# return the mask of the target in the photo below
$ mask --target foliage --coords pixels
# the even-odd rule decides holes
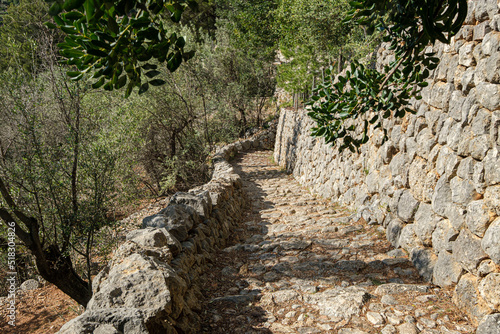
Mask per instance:
[[[349,7],[346,0],[315,0],[311,1],[301,0],[281,0],[275,14],[276,20],[275,29],[279,37],[279,49],[287,61],[279,66],[278,85],[290,92],[301,92],[310,91],[314,77],[320,77],[321,70],[327,68],[335,62],[341,65],[345,59],[355,59],[369,52],[372,47],[376,36],[370,40],[366,39],[363,30],[350,23],[342,22],[346,17]]]
[[[0,70],[7,70],[9,67],[16,68],[22,67],[27,72],[31,72],[38,68],[41,62],[40,54],[37,50],[41,44],[41,40],[45,39],[49,36],[58,39],[49,33],[49,29],[43,24],[48,18],[48,7],[45,1],[41,0],[21,0],[16,4],[11,4],[3,17],[4,24],[0,26]]]
[[[164,14],[173,22],[178,23],[186,7],[196,5],[196,1],[180,0],[169,1],[161,0],[152,1],[148,0],[58,0],[48,9],[56,24],[46,23],[51,28],[57,27],[68,35],[63,43],[58,44],[62,56],[66,58],[68,65],[74,65],[77,69],[66,72],[73,80],[78,81],[87,73],[92,74],[92,78],[97,79],[92,88],[102,87],[107,90],[119,89],[126,86],[125,96],[129,96],[135,87],[139,87],[139,94],[147,91],[150,85],[161,86],[165,82],[155,78],[159,73],[156,62],[166,62],[168,70],[175,71],[182,62],[192,58],[194,51],[184,51],[185,39],[174,32],[169,32],[169,28],[162,18]]]
[[[327,143],[338,144],[341,151],[346,148],[353,150],[368,140],[366,136],[370,123],[376,128],[382,127],[383,119],[391,117],[403,117],[406,112],[412,112],[406,106],[410,97],[419,98],[419,91],[428,84],[425,80],[440,61],[433,53],[426,53],[425,49],[429,43],[433,44],[438,40],[444,43],[449,43],[452,36],[458,32],[466,16],[467,10],[467,0],[442,0],[438,1],[416,0],[387,0],[381,1],[371,0],[361,2],[350,2],[353,8],[350,12],[351,21],[367,26],[367,32],[381,30],[384,34],[383,40],[389,43],[389,49],[395,53],[395,60],[389,65],[384,67],[383,73],[368,68],[358,62],[352,62],[350,70],[337,78],[338,82],[334,82],[331,72],[322,84],[318,86],[313,97],[308,104],[312,110],[309,114],[318,124],[311,133],[315,136],[324,136]],[[353,124],[352,120],[361,120],[363,124],[362,130]]]

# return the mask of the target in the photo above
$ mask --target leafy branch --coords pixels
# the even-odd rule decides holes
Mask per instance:
[[[334,76],[333,69],[327,70],[324,82],[317,86],[311,99],[307,104],[310,109],[309,116],[313,118],[318,125],[312,129],[312,135],[324,137],[327,143],[338,144],[340,152],[348,147],[352,152],[368,141],[367,132],[371,125],[384,131],[384,140],[387,139],[387,129],[382,128],[383,120],[392,117],[403,118],[407,112],[413,112],[408,106],[409,98],[414,97],[419,100],[421,89],[429,84],[425,81],[440,61],[433,53],[425,53],[426,47],[438,41],[449,44],[452,38],[460,29],[467,14],[467,0],[368,0],[362,2],[350,1],[351,9],[347,21],[366,26],[366,31],[371,34],[377,29],[384,33],[383,41],[387,43],[394,54],[395,60],[385,67],[381,73],[354,60],[345,75]],[[354,124],[355,119],[361,119],[363,124],[362,129]]]
[[[57,44],[67,64],[76,68],[66,73],[75,81],[79,80],[86,74],[91,74],[94,81],[92,88],[103,87],[106,91],[126,87],[125,97],[129,96],[135,87],[139,88],[139,94],[146,92],[150,86],[162,86],[166,81],[154,78],[161,72],[157,70],[157,63],[166,62],[169,71],[174,72],[183,61],[187,61],[194,56],[194,51],[185,52],[185,39],[174,32],[170,34],[162,18],[166,15],[173,23],[178,23],[187,6],[196,7],[196,1],[184,0],[58,0],[52,3],[49,12],[55,21],[46,23],[49,28],[57,28],[66,33],[65,42]]]

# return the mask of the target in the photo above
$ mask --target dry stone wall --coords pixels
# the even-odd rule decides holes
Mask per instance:
[[[429,80],[429,86],[422,91],[423,100],[410,102],[417,113],[400,120],[389,120],[385,123],[389,139],[385,143],[380,130],[370,130],[370,143],[362,147],[359,154],[346,151],[340,153],[320,139],[311,138],[310,133],[313,122],[304,110],[282,109],[278,126],[274,158],[279,164],[285,167],[303,184],[316,193],[353,208],[359,216],[373,224],[380,224],[392,244],[406,250],[421,275],[438,286],[455,288],[454,301],[484,333],[500,318],[500,224],[500,16],[498,0],[469,1],[469,11],[465,24],[450,45],[437,44],[432,49],[442,61]],[[382,66],[391,60],[391,55],[381,47],[378,53],[377,66]]]
[[[168,206],[155,215],[144,218],[141,229],[132,231],[127,234],[126,241],[114,253],[112,259],[107,265],[93,280],[93,296],[83,314],[67,323],[60,329],[59,334],[105,333],[109,334],[128,333],[126,334],[158,333],[167,334],[200,332],[200,320],[197,314],[200,309],[201,292],[199,286],[199,275],[208,268],[207,264],[215,249],[225,247],[226,243],[239,220],[247,202],[245,195],[242,190],[242,181],[228,162],[237,152],[253,149],[272,149],[274,143],[276,123],[271,128],[252,137],[220,148],[213,157],[214,171],[211,181],[186,193],[178,193],[173,196]]]

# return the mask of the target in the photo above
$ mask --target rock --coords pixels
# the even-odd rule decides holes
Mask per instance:
[[[40,284],[38,280],[33,279],[29,279],[25,281],[20,285],[20,289],[24,291],[33,290],[35,290],[39,288],[40,286]]]
[[[391,220],[391,221],[388,225],[386,231],[386,236],[388,241],[394,246],[396,246],[398,242],[401,232],[402,228],[404,227],[403,222],[399,219],[396,218]]]
[[[366,267],[366,263],[362,261],[358,260],[341,260],[343,261],[338,261],[334,266],[336,269],[344,271],[357,272],[361,271]]]
[[[409,253],[410,253],[413,248],[421,246],[422,244],[419,239],[415,233],[415,225],[413,224],[407,224],[402,230],[399,238],[397,243],[397,247],[401,247]]]
[[[425,285],[402,284],[394,283],[389,283],[387,284],[383,284],[377,287],[374,292],[375,295],[385,295],[389,294],[390,295],[406,293],[410,292],[414,292],[425,293],[429,291],[429,286]]]
[[[427,281],[431,281],[435,264],[437,260],[437,256],[433,253],[431,249],[426,248],[422,247],[416,247],[411,250],[410,259],[421,276]]]
[[[333,321],[337,322],[359,314],[364,304],[369,300],[370,296],[365,289],[353,286],[345,288],[336,287],[314,294],[309,294],[304,296],[304,302],[315,305],[319,310],[321,314],[327,316]]]
[[[405,190],[401,196],[398,203],[398,210],[397,212],[400,219],[406,222],[412,222],[420,202],[415,199],[409,190]]]
[[[467,229],[463,229],[460,233],[458,237],[453,244],[452,249],[453,256],[454,260],[462,266],[466,270],[472,273],[477,273],[476,269],[478,265],[481,261],[487,257],[487,255],[481,247],[481,239],[471,233]]]
[[[194,211],[204,220],[211,214],[212,208],[211,198],[208,191],[203,191],[196,195],[191,193],[179,192],[175,193],[172,197],[170,201],[171,204],[178,204],[188,206],[194,209]]]
[[[96,276],[93,281],[93,295],[87,306],[87,310],[94,310],[118,307],[140,309],[146,321],[154,318],[166,311],[174,318],[178,316],[177,312],[181,311],[182,299],[187,287],[184,281],[176,275],[173,269],[164,263],[160,263],[142,255],[135,253],[125,258],[114,258],[112,264],[107,267]]]
[[[444,250],[443,250],[438,254],[438,259],[434,267],[433,276],[433,283],[441,287],[449,286],[458,282],[463,272],[463,270],[459,263],[456,262],[451,254]]]
[[[287,290],[283,290],[272,293],[271,296],[273,302],[278,305],[284,303],[291,301],[297,301],[301,300],[301,297],[299,293],[294,290],[289,289]]]
[[[115,308],[113,309],[101,309],[93,311],[87,311],[81,315],[69,321],[59,330],[58,334],[72,334],[95,333],[99,327],[101,331],[106,330],[106,334],[114,332],[132,334],[147,334],[149,333],[144,324],[144,318],[142,313],[140,310],[132,308]],[[175,333],[171,327],[170,330],[166,329],[165,328],[164,333]]]
[[[195,223],[199,223],[199,216],[192,207],[179,204],[170,204],[166,208],[162,210],[157,214],[143,219],[142,228],[151,227],[160,228],[164,228],[168,231],[180,242],[185,241],[188,237],[188,232],[194,227]]]
[[[113,325],[107,324],[102,324],[94,330],[93,334],[121,334]]]
[[[488,226],[493,219],[494,213],[488,206],[486,200],[477,200],[469,203],[467,207],[467,212],[466,223],[469,230],[474,234],[479,237],[483,237],[485,233]]]
[[[421,203],[415,215],[415,219],[414,223],[415,227],[414,230],[417,235],[424,246],[432,246],[432,235],[440,219],[432,210],[432,205],[425,203]]]
[[[432,245],[434,250],[438,253],[443,250],[451,252],[452,248],[453,241],[455,241],[459,233],[455,230],[449,220],[442,219],[438,222],[434,231],[432,235]]]
[[[398,331],[399,334],[418,334],[419,332],[418,328],[413,324],[407,322],[397,327]]]
[[[481,297],[477,294],[478,282],[478,278],[471,274],[464,274],[461,278],[455,289],[453,297],[453,301],[464,313],[468,315],[473,325],[477,326],[478,322],[486,315],[490,314],[492,311]]]
[[[478,290],[481,296],[485,301],[490,308],[496,311],[500,311],[500,273],[491,273],[484,278],[483,278],[479,284]]]
[[[451,197],[452,201],[458,204],[463,205],[467,205],[471,201],[476,198],[477,193],[474,185],[472,181],[466,180],[461,179],[460,177],[456,176],[450,182],[450,186],[452,195]]]
[[[477,328],[476,334],[496,334],[500,333],[500,313],[486,315],[481,322]]]
[[[385,321],[384,320],[383,316],[379,313],[375,312],[367,312],[366,315],[367,320],[373,325],[376,326],[383,325]]]
[[[485,157],[483,161],[484,167],[484,180],[487,186],[494,185],[500,183],[500,156],[499,151],[496,147],[490,150],[489,150]]]
[[[179,241],[174,237],[164,228],[155,228],[149,227],[144,229],[138,230],[134,230],[128,233],[126,237],[126,240],[132,241],[144,247],[153,247],[155,248],[168,247],[173,256],[177,255],[182,251],[182,247]]]
[[[483,277],[495,271],[496,271],[496,266],[494,262],[490,259],[485,259],[487,260],[482,261],[480,265],[478,267],[478,275],[481,277]]]
[[[451,202],[451,198],[452,194],[450,184],[448,180],[446,173],[445,175],[441,176],[438,181],[435,188],[434,193],[432,197],[432,207],[433,211],[442,216],[446,216],[447,211],[449,203]]]
[[[481,242],[481,246],[485,253],[498,265],[500,265],[500,217],[494,220],[488,228]]]
[[[499,109],[500,105],[500,88],[497,84],[487,83],[480,83],[476,86],[478,99],[481,105],[487,109],[493,111]]]

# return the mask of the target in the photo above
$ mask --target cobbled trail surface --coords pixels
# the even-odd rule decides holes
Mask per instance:
[[[473,333],[475,329],[451,301],[452,291],[429,285],[421,279],[404,252],[390,247],[380,226],[367,224],[363,220],[353,221],[352,212],[311,194],[271,161],[272,151],[255,151],[236,157],[232,164],[243,179],[244,188],[249,197],[249,206],[244,219],[227,248],[219,252],[211,265],[211,269],[202,277],[204,298],[201,314],[203,319],[203,333],[328,333],[351,334],[377,333],[390,334]]]

